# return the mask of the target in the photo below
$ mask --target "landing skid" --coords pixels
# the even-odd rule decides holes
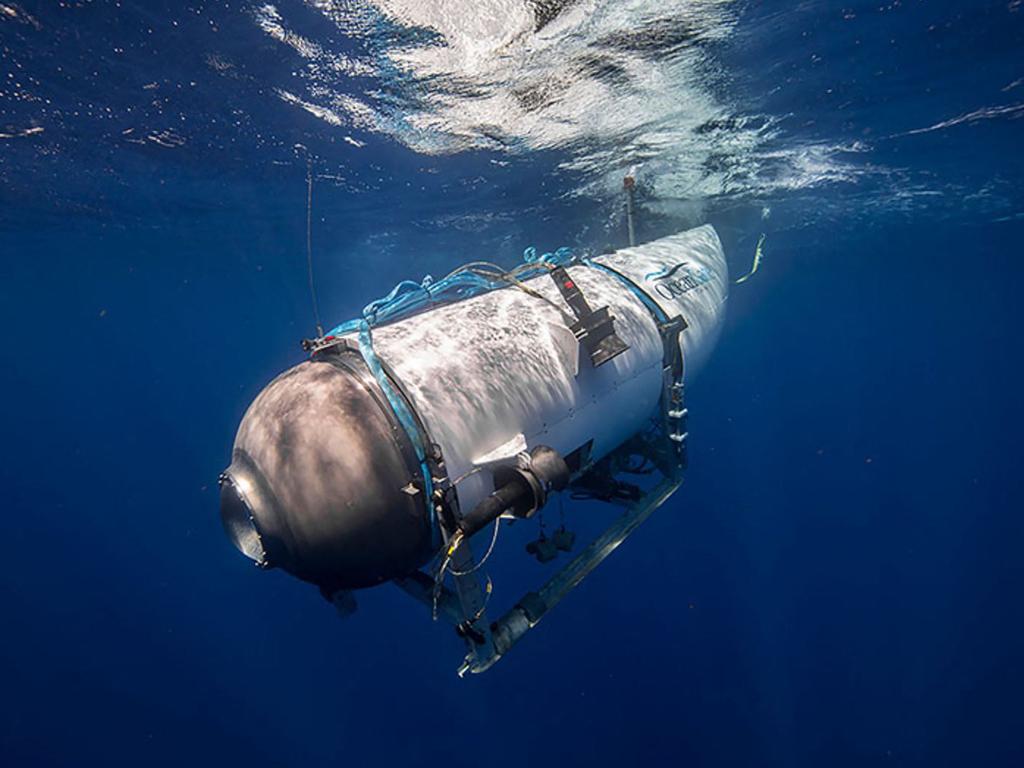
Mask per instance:
[[[623,542],[659,507],[677,490],[681,483],[681,479],[666,479],[639,500],[631,504],[604,532],[535,592],[528,592],[503,616],[491,628],[493,652],[484,658],[479,654],[471,654],[459,671],[460,677],[467,672],[479,673],[488,669],[508,652],[511,648],[592,571]]]
[[[468,672],[479,673],[486,671],[513,648],[533,627],[621,544],[678,489],[682,481],[681,472],[673,472],[633,501],[613,500],[625,507],[624,511],[593,541],[537,590],[525,593],[511,609],[493,623],[488,622],[485,602],[481,603],[483,590],[477,572],[456,578],[454,591],[443,585],[437,593],[433,578],[425,573],[419,572],[394,581],[398,586],[453,625],[467,643],[468,653],[458,672],[461,678]],[[467,541],[460,548],[460,571],[471,570],[474,560]]]

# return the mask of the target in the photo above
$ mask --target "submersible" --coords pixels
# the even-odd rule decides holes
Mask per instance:
[[[468,648],[461,672],[486,670],[679,486],[686,457],[685,379],[704,361],[718,335],[729,279],[721,243],[713,227],[705,226],[594,258],[580,259],[563,252],[533,258],[511,272],[480,262],[465,266],[439,282],[402,283],[389,296],[366,307],[361,317],[305,344],[311,357],[270,382],[245,412],[235,440],[231,463],[221,476],[221,514],[226,531],[238,549],[263,568],[280,568],[314,585],[339,607],[352,605],[352,591],[392,581],[451,621]],[[477,533],[493,545],[501,519],[531,517],[554,494],[565,490],[625,507],[600,538],[584,548],[538,590],[528,591],[494,622],[486,615],[491,586],[474,551]],[[656,469],[661,480],[647,478],[647,488],[624,480],[639,460]]]

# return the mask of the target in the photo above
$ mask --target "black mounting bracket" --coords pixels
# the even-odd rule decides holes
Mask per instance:
[[[578,340],[587,349],[594,368],[602,365],[627,350],[629,346],[618,337],[614,329],[614,319],[606,306],[597,310],[592,310],[579,288],[564,267],[556,267],[550,274],[563,298],[578,320],[569,327]]]

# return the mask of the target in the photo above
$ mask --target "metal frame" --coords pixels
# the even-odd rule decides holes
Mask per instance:
[[[467,672],[480,673],[488,669],[510,650],[532,628],[591,572],[622,543],[659,507],[678,489],[682,482],[681,478],[666,478],[637,502],[629,505],[624,513],[578,555],[555,574],[537,592],[528,592],[504,615],[495,624],[493,630],[493,652],[482,659],[478,653],[474,659],[468,657],[458,672],[461,677]]]
[[[680,487],[683,478],[680,473],[663,479],[639,499],[625,505],[625,510],[595,539],[537,590],[525,593],[512,608],[492,624],[488,621],[483,588],[476,572],[454,577],[455,592],[442,584],[435,599],[435,582],[433,576],[420,572],[395,580],[396,585],[429,608],[434,609],[465,638],[468,650],[466,658],[458,670],[459,675],[484,672],[510,651],[515,644],[616,549]],[[469,542],[463,542],[451,560],[459,572],[471,570],[474,562]],[[475,637],[466,632],[467,626],[473,629]]]

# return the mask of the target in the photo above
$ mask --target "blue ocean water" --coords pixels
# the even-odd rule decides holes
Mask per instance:
[[[33,2],[0,0],[0,323],[3,330],[0,616],[0,763],[6,766],[373,765],[1014,766],[1024,764],[1024,601],[1020,393],[1024,210],[1024,6],[1019,0],[828,2],[425,0],[230,2]],[[462,641],[391,586],[361,593],[359,613],[343,622],[314,589],[278,572],[258,573],[223,536],[216,490],[243,409],[274,375],[304,358],[297,341],[313,332],[306,273],[306,161],[314,167],[314,261],[324,322],[341,322],[403,278],[439,275],[474,257],[514,265],[527,245],[596,251],[625,245],[622,176],[636,174],[641,241],[711,221],[720,231],[734,275],[747,271],[762,232],[765,258],[754,277],[732,289],[722,337],[705,370],[689,385],[690,467],[683,489],[491,672],[457,679]],[[545,573],[514,545],[498,594]]]

